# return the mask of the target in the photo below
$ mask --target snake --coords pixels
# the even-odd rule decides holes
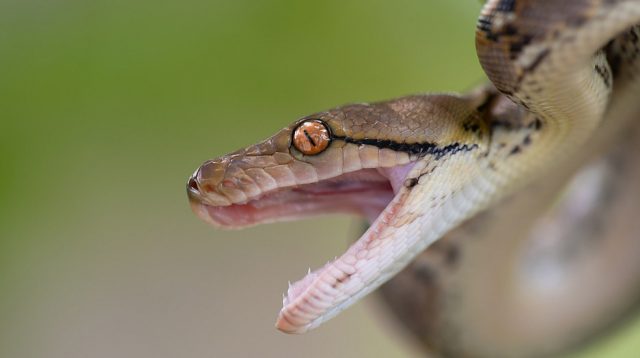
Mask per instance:
[[[379,102],[350,104],[303,116],[262,142],[204,162],[190,177],[186,186],[191,209],[201,219],[219,228],[240,228],[260,224],[301,219],[324,213],[345,213],[363,216],[369,227],[343,254],[288,286],[275,328],[287,333],[303,333],[316,328],[377,289],[399,322],[427,351],[445,356],[548,356],[580,346],[629,318],[640,297],[640,224],[636,218],[640,208],[640,168],[636,163],[640,148],[640,0],[490,0],[484,3],[476,27],[475,41],[479,62],[490,81],[464,94],[446,93],[417,94]]]

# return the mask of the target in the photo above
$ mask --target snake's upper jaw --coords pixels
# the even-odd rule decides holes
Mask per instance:
[[[217,227],[226,228],[241,228],[266,223],[296,220],[314,215],[339,212],[363,216],[371,221],[375,220],[393,198],[396,181],[387,177],[396,171],[389,169],[365,169],[314,183],[284,187],[262,193],[258,195],[239,202],[231,203],[227,197],[216,193],[202,194],[202,182],[198,180],[198,172],[188,181],[187,189],[192,209],[201,219]]]

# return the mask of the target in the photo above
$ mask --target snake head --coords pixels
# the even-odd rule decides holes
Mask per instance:
[[[455,163],[458,156],[475,155],[488,140],[487,128],[477,110],[477,103],[468,99],[448,95],[408,96],[392,101],[370,104],[354,104],[303,117],[265,141],[206,162],[189,179],[187,189],[193,211],[201,218],[217,227],[238,228],[264,223],[298,219],[318,214],[339,212],[359,215],[368,219],[373,226],[344,255],[292,285],[287,294],[277,324],[280,330],[292,333],[301,333],[318,325],[378,286],[398,271],[408,259],[419,253],[416,228],[424,214],[419,203],[425,199],[421,183],[438,170],[448,170],[446,163]],[[441,196],[450,188],[456,189],[455,183],[444,186],[434,181],[433,194]]]

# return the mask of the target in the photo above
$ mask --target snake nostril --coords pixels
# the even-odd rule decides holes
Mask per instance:
[[[199,189],[198,184],[195,178],[195,176],[192,176],[189,180],[187,186],[189,192],[199,192]]]

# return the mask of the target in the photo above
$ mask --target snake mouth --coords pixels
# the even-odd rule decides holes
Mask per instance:
[[[340,257],[328,263],[323,267],[307,274],[304,278],[290,285],[288,291],[283,298],[283,306],[275,326],[285,333],[303,333],[335,315],[342,310],[340,302],[361,292],[359,276],[363,268],[358,265],[371,260],[370,253],[380,251],[375,248],[377,236],[369,233],[384,228],[396,211],[393,203],[400,201],[398,192],[404,185],[405,179],[415,163],[388,168],[363,169],[313,183],[282,187],[256,196],[245,201],[223,205],[216,205],[206,201],[205,195],[201,194],[197,180],[191,179],[188,185],[188,191],[193,211],[202,219],[217,227],[228,228],[237,228],[278,221],[299,219],[319,214],[334,213],[350,213],[365,217],[373,226],[375,230],[367,232]]]

